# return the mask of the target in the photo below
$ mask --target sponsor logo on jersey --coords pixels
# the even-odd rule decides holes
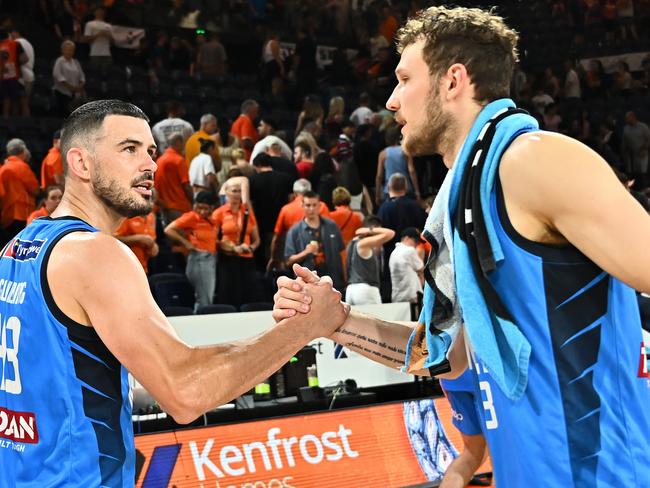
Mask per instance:
[[[28,443],[33,444],[38,443],[39,437],[34,413],[29,412],[19,412],[13,411],[0,407],[0,438],[4,438],[19,443]]]
[[[19,261],[27,261],[36,259],[40,253],[47,239],[38,239],[31,241],[26,241],[17,239],[13,239],[6,247],[2,257],[10,258]]]

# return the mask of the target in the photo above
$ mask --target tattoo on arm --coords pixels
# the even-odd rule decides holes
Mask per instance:
[[[407,353],[400,348],[392,344],[388,344],[385,342],[380,342],[376,340],[343,328],[338,331],[340,333],[350,338],[342,344],[352,349],[370,354],[389,362],[401,365],[404,363],[404,357]],[[401,358],[394,355],[401,355]]]

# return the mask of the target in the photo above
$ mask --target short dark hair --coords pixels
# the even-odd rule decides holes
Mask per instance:
[[[216,144],[214,140],[210,139],[205,139],[201,138],[199,139],[200,145],[200,152],[203,153],[207,153],[210,149],[214,148]]]
[[[365,217],[363,223],[364,227],[381,227],[383,224],[381,220],[378,216],[370,214]]]
[[[216,204],[216,198],[213,192],[204,190],[197,193],[194,197],[194,204],[207,204],[213,206]]]
[[[312,151],[310,145],[305,142],[300,142],[296,144],[296,147],[299,147],[302,151],[306,157],[311,157],[311,155]]]
[[[258,167],[270,167],[272,166],[272,162],[271,157],[267,154],[262,152],[256,155],[256,156],[253,160],[253,166]]]
[[[79,139],[84,139],[87,144],[89,137],[95,133],[101,128],[105,118],[111,115],[123,115],[142,119],[149,122],[147,115],[138,107],[130,103],[115,99],[108,100],[99,100],[86,103],[77,108],[65,119],[61,132],[61,139],[60,143],[61,151],[65,171],[67,174],[67,169],[66,154],[74,145],[79,143]]]
[[[264,117],[261,118],[262,122],[270,126],[274,129],[276,129],[278,126],[275,119],[272,119],[274,118],[264,116]]]
[[[307,198],[315,198],[320,200],[320,195],[314,191],[312,190],[308,190],[310,191],[306,191],[303,195],[303,200]]]
[[[390,127],[386,129],[385,136],[385,143],[389,146],[393,146],[399,143],[401,138],[401,126],[393,126],[395,127]]]

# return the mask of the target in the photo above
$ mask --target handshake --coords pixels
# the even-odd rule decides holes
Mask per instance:
[[[334,288],[330,276],[318,277],[316,273],[295,263],[292,268],[296,275],[296,279],[281,277],[277,280],[278,290],[274,297],[273,319],[277,322],[284,320],[295,322],[300,329],[309,337],[308,341],[321,337],[330,337],[346,320],[350,311],[350,306],[342,301],[342,294]]]

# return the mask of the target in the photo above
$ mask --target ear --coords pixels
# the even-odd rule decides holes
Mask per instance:
[[[89,159],[89,155],[87,151],[81,148],[76,148],[74,147],[67,151],[66,158],[69,172],[70,172],[77,177],[83,180],[90,180]]]
[[[455,99],[467,89],[471,83],[465,65],[458,63],[451,65],[441,80],[441,88],[443,91],[443,96],[449,101]]]

